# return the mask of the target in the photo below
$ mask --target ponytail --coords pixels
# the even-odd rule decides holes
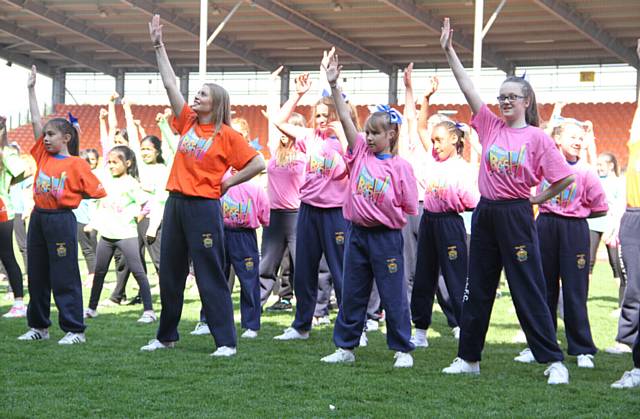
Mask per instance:
[[[522,88],[523,96],[530,102],[525,112],[525,120],[527,124],[532,126],[539,127],[540,123],[535,93],[531,85],[524,77],[514,76],[509,76],[503,83],[503,84],[508,82],[520,84]]]

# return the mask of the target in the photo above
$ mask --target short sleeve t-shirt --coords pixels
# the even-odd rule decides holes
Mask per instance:
[[[180,138],[167,184],[167,190],[185,195],[215,199],[220,198],[222,177],[230,167],[240,170],[258,154],[246,141],[242,136],[227,125],[222,124],[214,139],[215,126],[211,124],[198,124],[197,115],[186,103],[180,114],[173,122],[173,128],[180,133]]]
[[[547,179],[550,183],[554,183],[570,175],[571,170],[552,140],[541,130],[537,127],[529,126],[522,128],[510,128],[498,117],[489,110],[487,106],[483,105],[479,112],[472,118],[472,125],[477,131],[482,148],[482,157],[478,181],[481,196],[493,200],[503,200],[529,198],[531,193],[531,188],[537,186],[543,179]]]
[[[266,194],[263,188],[250,181],[230,188],[222,198],[223,219],[225,227],[257,229],[262,225],[265,226],[269,224],[270,216],[269,202]]]
[[[426,160],[426,189],[424,195],[424,210],[434,213],[454,212],[459,213],[475,208],[479,198],[477,186],[477,171],[461,157],[453,157],[443,161],[438,161],[431,157]]]
[[[102,184],[92,172],[90,166],[84,159],[74,156],[63,156],[58,154],[54,155],[47,152],[43,143],[43,137],[39,137],[32,149],[31,153],[37,164],[37,170],[35,175],[33,188],[34,194],[34,203],[36,208],[47,209],[72,209],[77,208],[83,198],[101,198],[107,195]]]
[[[540,204],[540,213],[552,213],[566,217],[581,218],[587,218],[593,212],[600,212],[608,210],[608,206],[605,192],[597,175],[588,165],[579,162],[571,166],[575,175],[575,180],[560,193],[544,203]],[[545,179],[538,187],[538,193],[548,189],[550,185]]]
[[[11,220],[15,214],[15,209],[11,198],[10,189],[13,178],[17,177],[23,173],[25,168],[24,163],[20,157],[18,151],[11,147],[4,147],[1,152],[2,161],[0,165],[0,222]]]
[[[388,156],[382,159],[371,151],[367,145],[362,133],[359,133],[354,149],[346,155],[346,162],[350,173],[349,182],[349,193],[343,208],[344,218],[357,225],[365,227],[385,226],[391,229],[401,229],[407,222],[406,215],[417,215],[418,198],[416,181],[411,165],[405,160],[397,156]]]
[[[277,164],[276,157],[277,150],[271,150],[271,159],[267,166],[267,193],[269,200],[271,209],[282,210],[297,210],[300,205],[300,190],[305,178],[305,169],[306,161],[303,153],[299,151],[299,145],[295,143],[296,152],[289,161],[284,164]]]

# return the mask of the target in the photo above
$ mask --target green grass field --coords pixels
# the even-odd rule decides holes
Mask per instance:
[[[15,338],[26,330],[25,319],[0,319],[2,395],[0,399],[0,417],[407,417],[476,417],[480,416],[515,417],[636,417],[640,404],[640,393],[636,390],[613,390],[608,386],[632,366],[631,355],[615,356],[601,352],[595,357],[596,370],[578,370],[574,356],[566,358],[571,377],[569,386],[548,386],[543,373],[545,365],[518,365],[511,360],[524,346],[510,343],[518,328],[508,289],[495,305],[479,377],[444,376],[440,371],[455,358],[457,345],[441,313],[435,313],[435,322],[429,333],[430,348],[414,351],[415,365],[411,370],[392,369],[393,353],[387,349],[384,335],[380,332],[369,333],[369,346],[356,351],[357,360],[354,365],[324,365],[318,359],[334,351],[331,326],[313,330],[308,341],[276,342],[271,339],[290,323],[293,314],[263,314],[260,335],[255,341],[239,341],[237,357],[229,359],[215,359],[209,356],[214,349],[211,336],[189,336],[197,320],[199,303],[195,287],[188,290],[180,330],[182,338],[175,349],[142,354],[138,349],[154,336],[157,324],[140,325],[135,322],[142,310],[140,305],[102,309],[99,317],[88,322],[87,344],[61,348],[55,341],[64,335],[57,325],[57,312],[53,309],[50,341],[20,342]],[[613,343],[617,320],[609,315],[617,303],[617,287],[605,263],[598,263],[591,286],[589,306],[592,329],[598,347],[602,349]],[[11,303],[3,298],[0,308],[5,313]],[[158,290],[156,286],[152,291],[158,308]],[[562,329],[558,336],[566,350]],[[233,298],[238,309],[238,287]]]

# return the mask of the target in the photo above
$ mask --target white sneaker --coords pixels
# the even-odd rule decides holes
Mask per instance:
[[[156,339],[151,339],[148,344],[140,348],[141,351],[151,352],[156,350],[163,349],[173,348],[175,346],[175,342],[169,342],[165,344]]]
[[[206,335],[210,334],[210,330],[207,323],[203,322],[198,322],[196,325],[195,329],[189,334],[193,335]]]
[[[291,340],[305,340],[309,338],[309,332],[300,332],[292,327],[288,327],[290,328],[285,329],[283,334],[274,337],[274,340],[284,340],[282,341]]]
[[[522,363],[533,363],[536,361],[534,356],[530,348],[525,348],[524,350],[519,353],[519,355],[514,358],[514,361]]]
[[[460,327],[459,327],[455,326],[457,327],[452,328],[452,333],[455,339],[458,340],[460,339]]]
[[[428,348],[429,345],[426,337],[422,339],[415,335],[411,337],[410,342],[417,348]]]
[[[567,369],[562,362],[558,361],[553,363],[545,370],[544,375],[549,377],[547,383],[551,385],[564,384],[569,384],[569,373]]]
[[[314,317],[312,321],[312,326],[317,327],[326,325],[330,325],[331,323],[330,319],[328,315],[324,316]]]
[[[156,314],[152,311],[144,311],[142,315],[137,321],[139,323],[145,324],[149,324],[154,322],[158,319],[157,318]]]
[[[86,338],[84,333],[80,333],[68,332],[65,336],[58,341],[58,344],[63,345],[71,345],[75,344],[84,343],[86,342]]]
[[[359,343],[359,347],[364,347],[368,346],[368,338],[366,334],[367,333],[363,331],[360,337]]]
[[[630,353],[632,352],[632,350],[630,346],[621,342],[616,342],[613,346],[605,349],[605,352],[611,354],[618,355]]]
[[[8,318],[22,318],[26,317],[26,315],[27,309],[25,305],[19,305],[21,306],[13,305],[10,310],[1,317]]]
[[[87,308],[84,310],[83,317],[85,319],[98,317],[98,312],[89,308]]]
[[[611,388],[621,389],[639,387],[640,385],[640,368],[635,368],[629,371],[625,371],[621,379],[611,384]]]
[[[366,324],[366,330],[370,332],[379,330],[379,322],[375,320],[371,319],[367,319]]]
[[[351,363],[355,362],[355,356],[353,352],[349,350],[341,349],[343,348],[338,348],[333,354],[326,356],[321,359],[321,362],[330,363]]]
[[[413,367],[413,358],[411,354],[407,352],[399,352],[399,351],[395,353],[394,357],[395,359],[394,368],[409,368]]]
[[[214,352],[209,356],[218,357],[230,357],[236,355],[237,351],[236,347],[235,347],[222,346],[217,348],[215,352]]]
[[[460,358],[455,358],[451,365],[443,369],[442,372],[446,374],[473,374],[475,375],[480,374],[479,362],[468,362]]]
[[[247,329],[241,336],[241,338],[253,339],[257,338],[258,334],[258,332],[254,330],[250,329]]]
[[[24,341],[41,340],[48,340],[49,336],[48,329],[38,329],[32,328],[25,333],[16,339]]]
[[[579,368],[588,368],[593,369],[595,365],[593,360],[594,356],[590,354],[582,354],[577,356],[577,364]]]

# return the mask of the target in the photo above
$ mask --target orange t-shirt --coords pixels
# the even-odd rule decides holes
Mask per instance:
[[[87,162],[80,157],[72,156],[53,155],[47,152],[43,143],[43,137],[40,137],[32,148],[31,153],[37,164],[37,171],[35,177],[33,189],[35,207],[43,209],[72,209],[77,208],[83,198],[101,198],[107,196],[104,187],[92,172]]]
[[[250,147],[246,140],[229,126],[222,124],[219,132],[212,138],[215,128],[213,124],[198,124],[197,115],[186,103],[179,116],[171,123],[181,136],[176,152],[167,185],[167,190],[185,195],[216,199],[220,198],[220,187],[223,176],[230,167],[240,170],[257,155],[257,151]]]

